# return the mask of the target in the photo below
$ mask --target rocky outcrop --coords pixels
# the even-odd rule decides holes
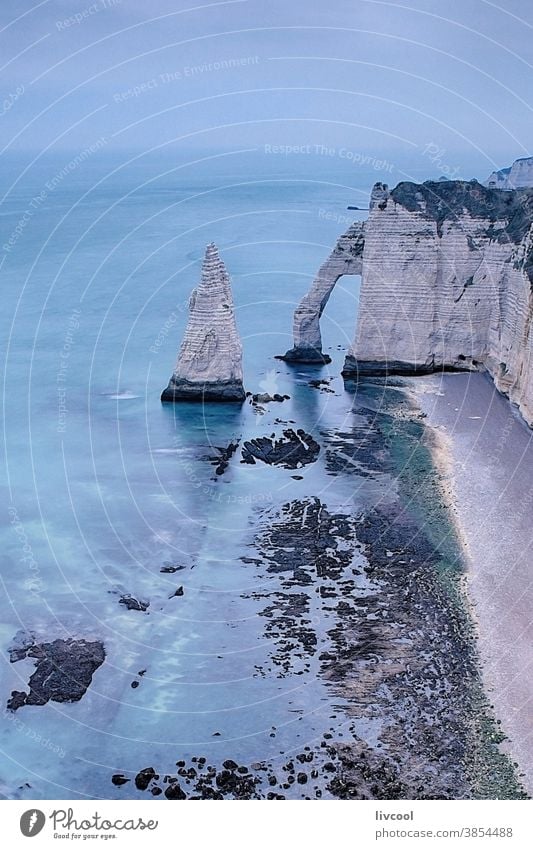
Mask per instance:
[[[203,402],[243,402],[245,397],[242,368],[242,347],[236,326],[233,301],[228,273],[215,245],[210,243],[206,250],[200,283],[192,293],[189,304],[189,319],[174,372],[167,387],[162,393],[161,400],[165,402],[196,401]]]
[[[92,682],[92,676],[105,660],[105,651],[102,642],[70,639],[57,639],[51,642],[37,643],[32,634],[28,640],[10,650],[10,661],[14,663],[27,658],[35,659],[36,669],[29,679],[28,686],[29,692],[13,691],[7,705],[8,710],[15,711],[25,705],[43,705],[51,700],[57,702],[74,702],[80,700]]]
[[[261,461],[268,465],[278,465],[288,469],[296,469],[317,461],[320,450],[320,446],[313,437],[302,429],[294,430],[290,428],[283,432],[283,438],[276,438],[275,433],[268,437],[258,437],[244,443],[241,462],[253,465],[257,461]]]
[[[533,295],[533,189],[504,192],[486,188],[476,182],[448,181],[419,184],[401,183],[391,191],[381,183],[373,189],[369,218],[365,225],[361,295],[355,340],[346,358],[343,376],[426,373],[444,369],[488,369],[498,389],[508,395],[519,407],[525,419],[533,425]]]
[[[286,360],[307,363],[330,363],[330,357],[322,352],[322,342],[319,322],[330,295],[338,279],[344,275],[361,275],[364,240],[364,224],[356,221],[339,239],[329,257],[320,268],[310,290],[304,297],[295,311],[293,325],[294,347],[278,358]]]
[[[140,600],[134,597],[130,594],[124,594],[119,600],[119,604],[124,605],[127,610],[133,610],[138,611],[145,612],[151,604],[147,601]]]
[[[489,176],[485,184],[487,187],[508,190],[527,187],[533,187],[533,157],[528,157],[515,160],[512,166],[495,171]]]

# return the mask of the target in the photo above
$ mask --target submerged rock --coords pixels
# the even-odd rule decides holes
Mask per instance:
[[[50,700],[58,702],[72,702],[80,700],[91,683],[93,674],[104,663],[105,653],[103,644],[98,641],[89,642],[85,640],[58,639],[48,643],[34,643],[23,648],[17,648],[11,653],[10,662],[16,662],[26,658],[36,659],[36,667],[28,682],[29,692],[13,691],[6,706],[13,712],[24,705],[44,705]]]
[[[133,610],[145,612],[148,608],[150,603],[146,601],[139,600],[128,594],[121,596],[119,604],[123,605],[129,610]]]
[[[242,463],[255,464],[257,459],[269,465],[280,465],[288,469],[295,469],[307,464],[315,462],[320,451],[320,446],[313,437],[302,429],[296,430],[288,429],[283,432],[283,438],[276,439],[274,434],[270,437],[260,437],[245,442],[242,451]]]
[[[230,460],[237,450],[240,440],[239,438],[235,442],[231,442],[225,447],[219,447],[215,446],[215,449],[219,454],[209,457],[211,464],[215,466],[215,474],[220,477],[228,468]]]
[[[114,774],[111,779],[113,784],[116,786],[121,786],[129,782],[131,779],[127,778],[122,774]]]
[[[334,395],[334,391],[329,386],[329,380],[325,379],[313,379],[308,382],[310,386],[324,392],[333,393]]]
[[[187,798],[187,796],[181,788],[178,782],[174,782],[165,789],[164,795],[167,799],[172,800],[183,800]]]
[[[252,395],[252,400],[255,404],[259,403],[260,404],[274,402],[282,402],[285,400],[289,400],[290,396],[286,395],[282,395],[278,393],[275,393],[272,395],[268,393],[257,393]]]
[[[138,790],[146,790],[151,782],[159,779],[159,776],[151,766],[147,768],[143,769],[136,775],[135,780],[135,784]]]
[[[245,398],[242,367],[242,347],[236,326],[233,301],[228,273],[215,245],[210,243],[206,250],[200,283],[192,293],[189,304],[189,319],[174,372],[167,387],[160,396],[163,402],[195,401],[200,402],[243,402]]]

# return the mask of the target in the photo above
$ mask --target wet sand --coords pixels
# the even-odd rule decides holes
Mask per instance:
[[[467,587],[479,631],[479,645],[486,691],[505,732],[509,738],[507,745],[512,758],[517,762],[527,791],[533,792],[533,434],[506,399],[497,393],[487,375],[448,375],[416,379],[409,382],[427,416],[426,422],[436,430],[436,464],[443,470],[447,455],[449,479],[443,483],[453,501],[454,518],[466,545],[469,569]]]

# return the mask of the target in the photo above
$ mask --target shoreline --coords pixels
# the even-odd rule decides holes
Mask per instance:
[[[252,673],[257,682],[289,683],[290,697],[287,715],[265,713],[265,729],[272,744],[251,749],[216,722],[217,750],[210,751],[204,742],[165,754],[139,753],[110,778],[117,798],[137,798],[140,792],[169,798],[240,799],[519,799],[526,798],[508,754],[499,748],[503,738],[482,686],[474,625],[464,591],[464,559],[451,513],[452,496],[441,497],[444,454],[435,468],[432,435],[404,383],[389,387],[369,381],[343,400],[349,418],[317,433],[322,448],[315,461],[338,485],[317,494],[318,470],[286,498],[250,517],[239,560],[249,579],[238,599],[258,627],[255,636],[266,648]],[[392,492],[377,491],[371,500],[334,506],[335,498],[367,478],[383,482]]]
[[[533,488],[522,485],[533,460],[533,436],[510,404],[484,375],[442,375],[409,380],[408,387],[425,416],[431,452],[438,472],[442,491],[465,558],[465,595],[476,629],[481,671],[484,689],[506,736],[502,747],[517,765],[521,781],[529,794],[533,793],[533,721],[531,714],[533,683],[528,671],[533,661],[532,634],[533,585],[527,573],[527,551],[533,552],[533,530],[527,519],[532,514]]]

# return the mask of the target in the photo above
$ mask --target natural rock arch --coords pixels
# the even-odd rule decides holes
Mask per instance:
[[[329,257],[321,266],[308,293],[303,298],[294,313],[293,328],[294,347],[278,358],[291,362],[314,363],[330,363],[330,357],[322,352],[322,342],[320,328],[320,319],[333,289],[339,278],[345,275],[361,275],[364,244],[364,222],[354,222],[345,233],[341,235]]]

